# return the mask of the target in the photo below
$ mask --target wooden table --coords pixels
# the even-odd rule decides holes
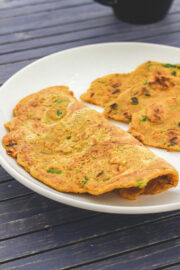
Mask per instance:
[[[0,269],[5,270],[9,269],[34,270],[59,269],[116,270],[160,270],[164,269],[173,270],[180,270],[180,211],[149,215],[112,215],[92,212],[71,207],[49,200],[31,191],[20,184],[0,168]],[[0,84],[2,85],[10,76],[23,67],[41,57],[57,51],[86,44],[116,41],[141,41],[180,46],[180,1],[175,1],[168,15],[164,20],[154,24],[146,25],[133,25],[122,22],[115,18],[111,9],[88,0],[0,0]]]

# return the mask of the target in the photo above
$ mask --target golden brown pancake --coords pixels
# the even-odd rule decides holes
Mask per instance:
[[[84,101],[103,107],[109,102],[115,98],[117,98],[126,88],[127,81],[129,77],[129,74],[120,74],[116,73],[118,74],[111,74],[97,79],[92,82],[89,89],[85,93],[81,95],[81,99]]]
[[[157,193],[177,185],[178,181],[178,175],[176,170],[164,160],[158,157],[146,148],[130,134],[113,125],[100,114],[77,101],[67,87],[63,86],[56,86],[48,88],[22,99],[16,106],[14,110],[14,116],[5,126],[9,129],[9,133],[4,136],[3,140],[3,144],[8,154],[17,159],[18,163],[26,169],[31,175],[45,184],[61,192],[88,193],[97,195],[114,190],[119,190],[121,196],[130,199],[134,199],[141,194],[152,194]]]
[[[131,123],[130,124],[130,132],[136,137],[144,144],[156,147],[164,148],[170,151],[180,151],[180,96],[178,97],[172,97],[162,100],[153,103],[146,107],[142,110],[137,113],[133,114]]]
[[[132,114],[137,112],[152,103],[156,100],[160,100],[168,97],[175,96],[180,94],[180,78],[174,77],[176,76],[166,75],[166,76],[159,71],[157,71],[152,73],[144,86],[141,79],[141,82],[138,78],[138,82],[131,85],[133,86],[123,93],[118,97],[106,105],[104,112],[104,115],[113,119],[118,120],[125,122],[131,122]]]
[[[151,61],[149,61],[142,64],[134,71],[128,74],[113,74],[107,75],[97,79],[92,82],[89,89],[85,93],[81,95],[81,99],[86,102],[105,107],[107,103],[108,103],[116,99],[122,93],[130,88],[134,87],[134,89],[145,88],[148,82],[155,74],[159,73],[163,76],[172,76],[180,79],[180,65],[175,65],[166,63],[162,63]]]

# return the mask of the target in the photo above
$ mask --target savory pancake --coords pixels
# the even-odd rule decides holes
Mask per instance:
[[[178,97],[172,97],[165,100],[161,100],[153,103],[146,107],[142,110],[137,113],[133,114],[131,123],[130,124],[130,132],[136,137],[144,144],[156,147],[164,148],[170,151],[180,151],[180,96]]]
[[[163,75],[158,71],[154,72],[156,73],[152,73],[152,76],[150,76],[145,85],[140,85],[140,81],[131,85],[133,86],[123,93],[116,99],[107,104],[104,111],[104,115],[113,119],[118,120],[125,122],[131,122],[132,114],[137,112],[152,103],[156,100],[160,100],[168,97],[175,96],[180,94],[180,78],[175,77],[173,76]]]
[[[85,93],[81,95],[81,99],[84,101],[103,107],[110,101],[119,96],[126,88],[127,81],[129,78],[129,74],[120,74],[116,73],[118,74],[111,74],[97,79],[92,82],[89,89]]]
[[[163,76],[170,76],[180,78],[180,65],[178,64],[176,65],[151,61],[148,61],[138,66],[136,70],[128,74],[113,74],[107,75],[97,79],[92,82],[89,89],[85,93],[81,95],[81,99],[86,102],[101,106],[101,107],[105,107],[107,103],[108,103],[114,100],[121,94],[133,86],[134,89],[145,88],[151,78],[156,74]]]
[[[157,193],[177,185],[178,181],[178,175],[176,170],[169,164],[144,147],[141,143],[128,133],[115,126],[107,120],[100,114],[77,101],[67,87],[63,86],[57,86],[48,88],[22,99],[17,105],[14,110],[14,116],[5,126],[10,132],[3,137],[3,145],[9,155],[16,158],[18,163],[26,169],[32,176],[55,189],[64,192],[87,193],[97,195],[114,190],[119,190],[121,196],[130,199],[134,199],[141,194],[152,194]]]

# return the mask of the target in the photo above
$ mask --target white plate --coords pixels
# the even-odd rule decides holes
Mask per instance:
[[[180,62],[180,49],[172,47],[152,44],[138,43],[107,43],[103,44],[85,46],[56,53],[41,59],[26,67],[10,78],[0,89],[0,134],[1,138],[7,132],[3,126],[12,116],[12,109],[19,100],[31,93],[53,85],[68,85],[74,92],[77,99],[87,89],[91,81],[98,77],[111,73],[129,72],[145,61],[152,60],[168,63],[175,63]],[[43,195],[56,201],[77,207],[97,211],[113,213],[133,214],[144,213],[153,213],[180,209],[180,185],[176,188],[167,191],[158,195],[153,196],[149,195],[140,196],[136,201],[130,201],[122,198],[113,192],[99,196],[67,194],[56,191],[45,185],[33,178],[18,165],[14,159],[8,156],[2,146],[0,146],[0,161],[3,168],[11,175],[21,183],[31,189]],[[180,172],[180,153],[170,152],[153,148],[152,151],[166,160],[170,163]],[[127,129],[128,125],[115,122],[114,123],[122,128]],[[101,107],[87,105],[101,112]]]

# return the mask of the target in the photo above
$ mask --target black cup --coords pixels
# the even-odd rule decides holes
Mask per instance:
[[[164,18],[168,11],[173,1],[174,0],[95,0],[95,1],[105,5],[111,6],[113,9],[116,16],[120,19],[127,22],[134,23],[144,24],[148,23],[152,23],[160,20]]]

